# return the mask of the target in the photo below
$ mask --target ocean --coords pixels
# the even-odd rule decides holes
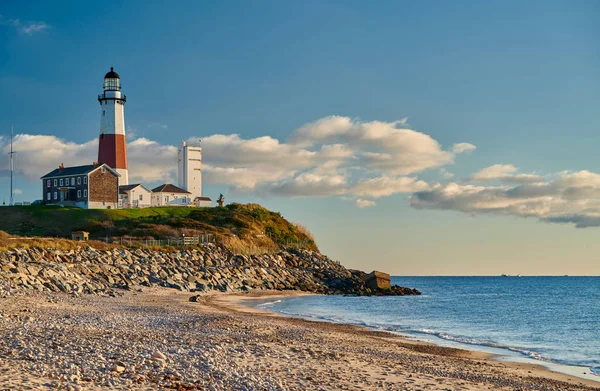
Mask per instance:
[[[541,364],[553,370],[585,378],[600,379],[600,277],[397,277],[392,277],[392,284],[420,289],[422,296],[381,297],[307,296],[257,300],[254,305],[267,310],[304,318],[360,325],[376,329],[397,332],[412,338],[441,345],[488,352],[503,360]]]

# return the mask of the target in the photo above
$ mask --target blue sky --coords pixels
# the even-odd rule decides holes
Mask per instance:
[[[597,245],[600,184],[599,136],[600,68],[600,4],[595,1],[461,1],[451,2],[365,1],[243,2],[77,2],[8,2],[0,4],[0,134],[7,135],[13,122],[17,134],[52,136],[67,144],[56,147],[80,151],[64,158],[95,160],[92,142],[99,131],[99,111],[96,100],[104,75],[111,65],[119,72],[127,99],[125,114],[131,140],[144,140],[167,157],[180,139],[203,138],[206,164],[225,170],[242,167],[270,180],[242,186],[238,178],[224,180],[217,170],[209,171],[204,193],[214,198],[222,191],[229,201],[258,202],[312,228],[324,252],[348,265],[364,269],[379,268],[398,274],[600,274]],[[347,131],[330,143],[345,145],[357,158],[367,152],[381,152],[358,135],[376,121],[398,128],[409,129],[437,140],[436,162],[401,171],[378,167],[364,156],[326,172],[321,164],[291,169],[277,178],[268,164],[224,159],[222,154],[232,150],[245,157],[248,144],[223,137],[237,133],[240,139],[261,143],[265,135],[296,152],[298,147],[291,140],[303,126],[334,115],[353,120]],[[367,179],[409,177],[427,184],[394,191],[387,196],[338,188],[293,194],[303,173],[319,179],[319,185],[342,179],[347,187]],[[39,199],[35,172],[22,172],[17,179],[20,200]],[[514,201],[514,192],[554,189],[535,199]],[[17,161],[21,168],[30,163],[32,137]],[[145,183],[157,184],[163,177],[148,172],[140,176]],[[454,144],[469,143],[477,149],[452,154]],[[54,148],[55,139],[37,139],[42,149]],[[60,162],[60,156],[46,155],[49,171]],[[307,149],[313,152],[331,141],[316,141]],[[151,170],[153,162],[141,157],[138,164]],[[493,165],[502,165],[475,178],[473,174]],[[357,199],[377,205],[358,209]],[[304,158],[304,150],[288,160]],[[1,177],[1,187],[8,188],[6,177]],[[404,159],[396,149],[393,158]],[[406,117],[406,123],[390,124]]]

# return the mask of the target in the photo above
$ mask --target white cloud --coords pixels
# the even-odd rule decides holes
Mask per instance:
[[[476,182],[486,182],[499,181],[511,183],[533,183],[543,181],[543,177],[533,174],[517,174],[518,169],[514,165],[508,164],[496,164],[483,169],[472,175],[470,179]]]
[[[344,194],[347,192],[347,182],[345,177],[341,175],[320,175],[309,172],[303,173],[290,179],[279,182],[265,184],[258,189],[258,193],[262,195],[269,195],[291,197],[302,196],[300,197],[314,196],[319,197]]]
[[[427,190],[414,193],[410,198],[410,203],[413,207],[421,209],[431,209],[454,210],[471,214],[489,214],[506,215],[520,217],[531,217],[547,222],[566,222],[573,223],[578,227],[600,226],[600,175],[587,171],[581,171],[573,173],[559,173],[554,179],[543,182],[527,183],[512,186],[508,185],[489,185],[485,186],[466,184],[451,183],[444,185],[438,184]],[[495,169],[497,174],[508,175],[515,172],[509,167]]]
[[[429,185],[425,182],[412,177],[392,177],[383,176],[375,178],[358,180],[349,190],[349,193],[364,197],[380,198],[394,194],[403,193],[410,193],[425,190],[429,188]]]
[[[16,29],[19,34],[28,35],[32,35],[36,33],[42,32],[50,28],[50,25],[44,22],[39,21],[35,22],[30,21],[26,22],[23,22],[19,19],[4,19],[0,14],[0,25],[6,25],[11,26]]]
[[[13,190],[14,194],[18,194],[17,195],[23,194],[23,191],[22,190],[18,188],[14,188]]]
[[[128,164],[130,183],[139,182],[150,182],[157,181],[171,183],[176,182],[177,158],[177,147],[168,145],[162,145],[155,141],[149,140],[145,138],[139,138],[127,144]]]
[[[376,205],[376,204],[374,201],[361,199],[356,199],[355,201],[355,205],[359,208],[363,208],[372,207]]]
[[[458,143],[453,145],[453,147],[452,151],[456,154],[465,153],[469,153],[476,149],[476,146],[472,144],[468,143]]]
[[[375,121],[365,122],[341,116],[329,116],[304,125],[292,133],[291,140],[292,144],[308,148],[315,145],[330,143],[336,143],[345,145],[357,151],[356,157],[362,159],[366,168],[383,172],[394,175],[408,175],[452,163],[456,153],[452,151],[443,150],[439,143],[429,135],[403,127],[406,123],[406,119],[391,122]],[[461,152],[474,149],[474,145],[463,143],[457,149]]]

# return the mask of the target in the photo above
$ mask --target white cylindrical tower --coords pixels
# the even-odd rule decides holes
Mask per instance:
[[[120,174],[119,185],[128,185],[128,170],[124,118],[124,105],[126,101],[126,96],[122,94],[121,89],[120,78],[111,66],[109,71],[104,78],[104,92],[97,97],[101,107],[101,118],[98,155],[98,163],[105,163],[115,170]]]

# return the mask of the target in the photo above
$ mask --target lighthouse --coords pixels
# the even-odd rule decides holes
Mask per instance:
[[[111,66],[109,73],[105,75],[104,80],[103,93],[97,97],[101,108],[101,114],[98,157],[98,163],[104,163],[116,170],[119,175],[119,185],[128,185],[128,170],[124,118],[124,105],[126,101],[126,96],[122,94],[121,89],[120,77]]]

